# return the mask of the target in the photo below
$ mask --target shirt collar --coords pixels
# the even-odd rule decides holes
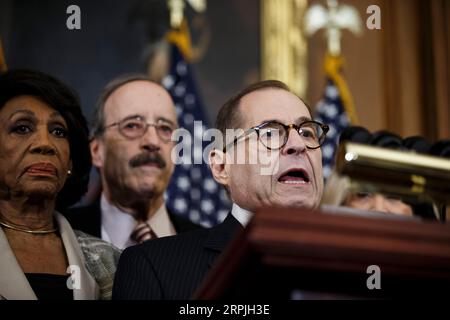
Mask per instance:
[[[240,207],[235,203],[233,203],[231,213],[239,222],[243,227],[246,227],[253,215],[253,213]]]
[[[113,244],[120,249],[123,249],[137,243],[130,239],[130,236],[138,222],[132,214],[127,212],[123,211],[109,202],[108,201],[102,192],[100,204],[101,208],[101,235],[102,239]],[[169,217],[165,204],[163,204],[147,222],[158,237],[170,236],[177,234]]]
[[[155,213],[152,217],[148,220],[147,221],[157,236],[160,237],[171,236],[176,234],[176,232],[168,214],[165,204],[163,204]]]

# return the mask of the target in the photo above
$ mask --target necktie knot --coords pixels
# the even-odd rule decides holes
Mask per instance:
[[[131,237],[131,239],[137,243],[141,243],[143,242],[157,237],[156,235],[150,226],[147,222],[139,222],[136,226],[130,237]]]

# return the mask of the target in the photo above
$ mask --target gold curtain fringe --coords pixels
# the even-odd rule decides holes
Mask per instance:
[[[0,37],[0,73],[3,73],[7,71],[7,67],[6,60],[4,54],[2,43],[2,39]]]
[[[347,114],[352,125],[357,125],[359,122],[353,100],[349,89],[344,79],[340,73],[341,69],[345,62],[342,56],[334,56],[327,53],[325,60],[325,70],[326,74],[336,85],[339,91],[340,95],[346,114]]]
[[[191,39],[188,25],[186,20],[184,19],[182,23],[179,28],[170,30],[165,36],[167,41],[176,45],[181,52],[186,61],[191,62],[193,58],[193,53]]]

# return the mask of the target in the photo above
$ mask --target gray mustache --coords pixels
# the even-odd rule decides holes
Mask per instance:
[[[130,158],[129,165],[132,167],[137,167],[142,165],[151,164],[156,164],[159,168],[163,168],[166,167],[166,163],[162,157],[158,154],[154,153],[144,153],[136,156],[131,159]]]

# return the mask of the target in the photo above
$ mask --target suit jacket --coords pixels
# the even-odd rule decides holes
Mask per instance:
[[[68,261],[69,265],[79,267],[80,285],[80,289],[73,289],[73,295],[75,300],[94,299],[107,299],[111,297],[111,291],[112,283],[120,251],[112,246],[99,239],[94,238],[78,232],[74,232],[67,220],[60,214],[56,212],[55,216]],[[2,228],[0,228],[0,299],[23,300],[36,300],[37,298],[19,264],[11,248]]]
[[[71,208],[67,210],[64,214],[67,219],[70,223],[74,229],[80,230],[88,234],[92,235],[96,237],[101,238],[101,212],[100,201],[96,201],[96,202],[89,206]],[[173,224],[174,227],[177,234],[184,232],[201,228],[201,226],[195,224],[190,221],[175,214],[167,210],[168,212],[169,218]]]
[[[113,286],[113,299],[189,299],[198,287],[216,259],[233,237],[237,231],[243,228],[239,222],[230,214],[222,223],[212,228],[198,230],[174,236],[157,239],[127,248],[121,255]]]

